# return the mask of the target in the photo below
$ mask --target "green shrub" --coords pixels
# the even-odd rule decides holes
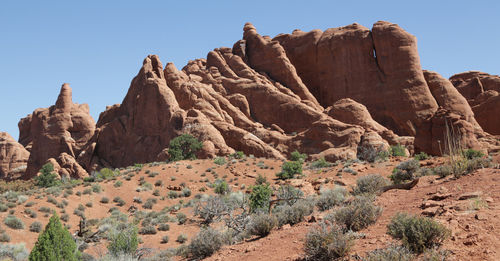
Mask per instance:
[[[297,161],[302,163],[303,162],[307,159],[307,154],[302,154],[296,150],[290,154],[290,161]]]
[[[0,235],[0,242],[10,242],[11,238],[10,237],[6,232],[2,232]]]
[[[102,197],[100,201],[101,203],[105,204],[109,203],[109,198],[105,197]]]
[[[181,225],[186,223],[187,219],[187,216],[183,213],[180,212],[176,214],[176,217],[179,225],[180,223]]]
[[[369,175],[363,176],[358,178],[356,182],[357,184],[355,188],[353,190],[353,194],[355,195],[359,195],[367,193],[368,194],[374,194],[378,193],[381,189],[390,184],[389,183],[385,178],[378,174],[371,174]]]
[[[243,159],[245,156],[244,152],[240,151],[238,151],[234,153],[229,156],[236,159]]]
[[[328,162],[323,158],[321,158],[317,160],[312,163],[311,164],[311,168],[315,169],[322,168],[326,168],[331,166],[332,164]]]
[[[344,225],[348,229],[354,231],[358,231],[367,227],[370,225],[375,223],[380,216],[382,212],[382,208],[374,205],[372,197],[362,196],[356,196],[348,205],[341,208],[332,213],[330,217],[327,216],[327,219],[332,219],[339,224]]]
[[[183,193],[181,194],[185,197],[190,197],[191,195],[191,190],[188,188],[183,188],[181,193]]]
[[[304,194],[301,190],[290,185],[284,185],[279,187],[276,193],[276,199],[282,201],[277,202],[277,205],[287,204],[291,206],[292,205],[296,203],[299,199],[303,198]]]
[[[247,227],[248,232],[252,235],[255,235],[260,237],[264,237],[268,235],[271,231],[277,224],[277,220],[276,217],[263,212],[264,213],[260,213],[252,215],[248,224]]]
[[[158,228],[159,231],[169,231],[170,229],[170,228],[169,224],[165,223],[163,223],[159,225]]]
[[[113,186],[116,188],[121,187],[123,183],[123,182],[119,180],[115,182]]]
[[[424,152],[421,152],[417,154],[414,157],[415,159],[419,161],[428,159],[430,158],[429,155]]]
[[[417,253],[421,253],[425,250],[440,245],[449,236],[450,232],[449,230],[439,223],[430,218],[424,217],[420,217],[403,213],[397,213],[392,219],[387,228],[387,233],[394,238],[402,240],[403,245],[409,249]]]
[[[218,194],[223,195],[224,195],[231,191],[230,190],[229,186],[226,181],[222,180],[216,180],[214,186],[214,192]]]
[[[26,248],[24,243],[21,243],[17,244],[0,244],[0,256],[3,261],[24,261],[28,259],[29,253],[27,249]]]
[[[383,145],[379,145],[381,146],[358,146],[357,154],[357,158],[364,161],[372,163],[375,162],[382,161],[386,161],[387,159],[390,155],[390,151],[387,151]]]
[[[176,240],[176,242],[181,243],[181,244],[184,243],[188,240],[187,236],[183,234],[182,234],[178,236]]]
[[[410,181],[414,179],[415,177],[415,172],[420,168],[420,164],[418,160],[412,159],[399,163],[393,170],[392,173],[389,177],[395,184],[399,184],[406,181]]]
[[[157,233],[157,231],[155,227],[150,225],[145,227],[140,228],[138,233],[142,235],[153,235]]]
[[[169,148],[168,152],[170,156],[170,161],[177,161],[187,159],[196,159],[195,153],[202,148],[202,143],[197,140],[196,138],[191,135],[187,134],[183,134],[175,138],[170,141]]]
[[[350,233],[345,234],[343,228],[335,224],[330,225],[322,222],[317,225],[318,226],[312,228],[307,234],[304,248],[306,256],[308,260],[326,261],[335,260],[347,256],[354,244],[354,238]]]
[[[50,219],[43,232],[39,236],[37,241],[29,256],[29,261],[48,260],[67,260],[65,261],[75,260],[75,261],[79,259],[80,253],[77,249],[76,244],[68,230],[62,226],[58,216],[55,213]]]
[[[453,173],[453,169],[448,165],[441,165],[432,169],[433,173],[434,173],[440,177],[443,178],[452,174]]]
[[[265,209],[269,207],[269,203],[272,192],[272,191],[268,184],[260,184],[262,185],[258,185],[252,186],[252,190],[249,199],[250,203],[250,207],[252,211],[255,211],[259,209]]]
[[[305,216],[309,215],[313,212],[314,208],[314,203],[308,200],[300,200],[291,206],[289,205],[284,205],[278,206],[273,209],[274,214],[276,217],[278,222],[278,226],[280,227],[286,224],[294,225],[304,220]]]
[[[58,179],[58,175],[54,173],[54,168],[52,164],[50,163],[45,163],[40,170],[41,174],[33,179],[35,179],[35,185],[39,187],[49,187],[56,186],[60,184],[60,180]]]
[[[282,171],[276,174],[277,177],[281,179],[289,179],[294,178],[296,174],[302,174],[302,162],[298,161],[287,161],[289,162],[285,162],[282,166]]]
[[[24,229],[25,227],[24,223],[18,218],[14,216],[10,215],[4,219],[4,224],[8,226],[9,228],[16,229]]]
[[[164,237],[163,235],[160,243],[162,244],[165,244],[169,242],[169,238],[166,234]]]
[[[0,212],[7,212],[9,208],[4,204],[2,203],[0,203]]]
[[[51,208],[42,206],[42,207],[39,208],[39,211],[45,213],[51,213],[52,211],[52,209]]]
[[[222,165],[226,164],[226,161],[224,157],[216,157],[214,161],[215,164],[218,165]]]
[[[256,179],[255,184],[257,185],[268,184],[268,182],[265,176],[264,176],[260,174],[259,174],[257,178]]]
[[[385,248],[379,249],[377,249],[369,252],[364,260],[365,261],[410,261],[414,260],[414,256],[410,250],[409,251],[406,247],[393,245]]]
[[[135,254],[139,244],[138,233],[137,227],[129,224],[121,223],[116,227],[120,229],[111,229],[108,235],[108,239],[109,243],[107,248],[110,253],[114,256],[118,256],[122,254]]]
[[[96,174],[96,178],[99,179],[111,179],[116,176],[119,175],[119,171],[114,171],[108,168],[103,168]]]
[[[344,188],[340,187],[337,187],[333,189],[322,190],[320,195],[316,203],[316,205],[320,211],[324,211],[330,209],[335,206],[337,206],[343,203],[347,194],[347,192]]]
[[[189,254],[192,259],[199,260],[210,256],[218,250],[220,249],[223,244],[223,237],[221,233],[209,227],[207,228],[202,228],[198,234],[192,239],[188,247]]]
[[[92,191],[95,193],[100,193],[102,191],[102,187],[98,184],[93,184],[92,187]]]
[[[468,149],[464,151],[463,154],[465,158],[471,160],[476,158],[480,158],[486,156],[480,151],[479,151],[471,149]]]
[[[406,154],[405,147],[399,144],[391,146],[389,151],[392,156],[401,156],[405,157],[407,156]]]
[[[36,221],[32,223],[29,228],[30,231],[33,232],[39,233],[42,229],[42,224],[40,222]]]

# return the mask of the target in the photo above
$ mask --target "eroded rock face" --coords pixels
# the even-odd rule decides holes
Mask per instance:
[[[456,88],[467,100],[471,107],[477,121],[486,132],[496,135],[500,135],[500,123],[497,119],[500,112],[500,76],[494,75],[476,71],[471,71],[453,75],[450,79],[451,82]]]
[[[93,135],[95,128],[95,122],[89,114],[89,108],[87,104],[74,104],[72,101],[72,91],[69,84],[64,84],[61,88],[56,104],[48,108],[42,108],[35,110],[32,114],[21,120],[19,124],[20,130],[20,138],[23,143],[31,147],[31,153],[29,157],[25,178],[30,178],[36,175],[39,170],[46,161],[50,158],[57,158],[64,152],[75,160],[79,154]]]
[[[8,133],[4,132],[0,132],[0,179],[16,179],[22,177],[26,169],[29,156],[29,152],[19,143],[12,138]]]

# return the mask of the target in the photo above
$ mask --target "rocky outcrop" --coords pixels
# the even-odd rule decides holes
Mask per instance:
[[[500,135],[500,122],[496,119],[500,112],[500,76],[474,71],[470,71],[454,75],[450,79],[451,82],[460,93],[466,98],[472,109],[479,125],[487,132],[491,134]]]
[[[19,124],[20,130],[20,140],[28,146],[31,146],[31,152],[29,158],[25,177],[30,178],[36,175],[39,170],[46,161],[51,158],[58,158],[62,153],[66,153],[70,157],[76,159],[94,133],[95,127],[95,122],[89,114],[89,108],[87,104],[74,104],[72,101],[72,90],[68,84],[64,84],[61,88],[56,104],[48,108],[43,108],[35,110],[32,114],[21,120]],[[89,175],[82,172],[74,174],[74,178]]]
[[[476,72],[470,72],[455,76],[450,81],[433,72],[423,71],[420,64],[415,37],[393,23],[376,22],[371,30],[358,24],[343,27],[307,32],[296,30],[291,34],[281,34],[273,38],[259,35],[255,27],[248,22],[243,29],[243,38],[231,47],[217,48],[207,54],[206,59],[192,60],[180,70],[170,62],[164,68],[156,54],[146,57],[138,74],[133,80],[122,103],[109,106],[102,112],[96,125],[88,115],[88,107],[71,103],[71,88],[64,84],[55,106],[45,109],[39,109],[19,122],[20,134],[19,142],[31,151],[27,173],[32,177],[44,162],[51,162],[61,177],[81,177],[101,167],[123,167],[137,163],[168,160],[168,145],[175,136],[186,133],[193,135],[204,144],[198,156],[208,158],[240,151],[260,157],[284,159],[294,150],[309,154],[312,159],[323,157],[331,161],[356,158],[359,152],[367,148],[386,148],[390,145],[402,144],[411,152],[424,151],[431,154],[442,154],[447,133],[451,130],[464,146],[486,150],[499,145],[483,128],[496,132],[496,123],[487,112],[498,108],[500,85],[496,77]]]
[[[24,173],[26,169],[29,156],[29,152],[19,143],[12,138],[8,133],[4,132],[0,132],[0,178],[3,179],[8,179],[6,180],[21,178]]]

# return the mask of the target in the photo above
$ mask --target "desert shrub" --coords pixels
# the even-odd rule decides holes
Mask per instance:
[[[109,203],[109,198],[105,197],[102,197],[100,201],[101,203],[105,204]]]
[[[170,141],[168,152],[170,156],[170,161],[177,161],[187,159],[196,159],[195,153],[202,148],[202,143],[197,140],[196,138],[191,135],[187,134],[183,134],[175,138]]]
[[[370,194],[374,194],[378,193],[381,189],[389,184],[388,180],[385,179],[385,178],[378,174],[371,174],[369,175],[363,176],[358,178],[356,182],[356,186],[353,190],[353,194],[356,195],[364,194],[366,193]]]
[[[347,192],[344,188],[340,187],[335,187],[337,188],[331,189],[322,190],[320,195],[317,201],[316,200],[316,205],[320,211],[324,211],[330,209],[335,206],[337,206],[343,203],[347,194]]]
[[[176,240],[176,242],[181,243],[181,244],[186,242],[188,238],[187,237],[186,235],[182,234],[178,236]]]
[[[376,147],[374,146],[358,146],[357,154],[357,158],[371,163],[379,161],[386,161],[389,156],[390,156],[390,152],[385,149],[383,145],[381,145]]]
[[[28,215],[29,215],[30,218],[36,218],[37,216],[37,214],[34,210],[30,209],[25,209],[24,212]]]
[[[181,193],[183,193],[181,194],[185,197],[190,197],[191,195],[191,190],[188,188],[183,188]]]
[[[57,205],[58,202],[57,201],[54,197],[50,196],[47,197],[47,202],[48,202],[52,204]]]
[[[407,156],[406,154],[405,147],[402,145],[399,144],[391,146],[389,151],[392,156],[401,156],[405,157]]]
[[[180,212],[176,214],[176,217],[179,225],[180,223],[181,225],[186,223],[187,219],[187,218],[186,214]]]
[[[357,196],[347,205],[333,212],[327,219],[332,219],[339,224],[344,225],[348,229],[354,231],[358,231],[367,227],[370,225],[375,223],[380,216],[382,212],[382,208],[377,206],[373,204],[373,198],[365,196]]]
[[[86,188],[88,189],[84,189],[82,193],[85,195],[91,195],[92,193],[92,189],[90,188]]]
[[[298,200],[304,196],[304,194],[301,190],[290,185],[284,185],[279,187],[276,193],[276,199],[279,200],[277,204],[279,205],[286,204],[291,205],[295,204]]]
[[[401,246],[392,245],[385,248],[379,249],[374,250],[369,252],[364,260],[367,261],[409,261],[414,260],[414,256],[410,250],[405,247]]]
[[[158,228],[159,231],[169,231],[170,229],[170,228],[169,224],[165,223],[163,223],[159,225]]]
[[[480,158],[486,156],[481,151],[470,149],[468,149],[464,151],[463,154],[466,159],[471,160],[476,158]]]
[[[325,168],[330,167],[332,164],[326,161],[323,157],[319,159],[313,162],[312,162],[310,167],[314,169]]]
[[[137,250],[139,241],[138,236],[138,232],[137,227],[129,224],[123,223],[118,223],[118,225],[114,225],[113,228],[108,231],[108,239],[109,243],[107,249],[113,256],[117,256],[125,254],[135,254],[136,250]]]
[[[229,186],[226,181],[222,180],[216,180],[214,184],[214,192],[221,195],[227,194],[230,190]]]
[[[417,154],[414,157],[415,159],[419,161],[428,159],[430,158],[429,155],[424,152],[421,152]]]
[[[302,154],[296,150],[290,154],[290,161],[297,161],[302,163],[303,162],[307,159],[307,154]]]
[[[58,216],[55,213],[50,219],[43,232],[39,236],[37,241],[29,256],[29,261],[46,260],[78,260],[80,253],[77,249],[76,244],[68,230],[62,226]]]
[[[278,222],[278,226],[280,227],[286,224],[294,225],[304,220],[304,217],[311,214],[314,209],[314,203],[308,200],[300,200],[291,206],[287,205],[277,206],[274,210],[274,214],[276,217]]]
[[[67,214],[62,214],[60,219],[65,222],[68,222],[69,220],[69,215]]]
[[[92,202],[88,202],[84,205],[87,207],[92,208],[93,207],[93,203]]]
[[[218,250],[220,249],[223,244],[223,237],[220,232],[208,227],[209,228],[204,228],[200,230],[198,234],[192,239],[188,247],[189,253],[191,258],[196,260],[200,260],[210,256]]]
[[[432,169],[433,173],[434,173],[440,177],[443,178],[452,174],[453,173],[453,169],[448,165],[441,165]]]
[[[148,198],[144,204],[143,203],[143,208],[148,209],[152,209],[153,207],[157,202],[157,200],[153,198]]]
[[[0,244],[0,258],[5,261],[9,260],[10,261],[23,261],[28,259],[29,253],[27,249],[26,248],[24,243],[19,243],[21,244]]]
[[[120,174],[120,172],[118,171],[114,171],[108,168],[103,168],[98,172],[94,174],[94,175],[96,179],[111,179],[116,176]]]
[[[354,237],[349,233],[345,234],[343,228],[335,224],[327,224],[322,222],[307,232],[304,248],[306,256],[309,260],[327,261],[334,260],[347,256],[354,244]]]
[[[415,177],[415,172],[420,168],[420,164],[418,160],[412,159],[399,163],[393,170],[392,173],[389,177],[395,184],[399,184],[403,182],[413,180]]]
[[[451,251],[447,250],[440,250],[439,248],[435,247],[436,248],[427,249],[424,251],[420,258],[420,261],[445,261],[449,259],[447,257],[450,255]]]
[[[157,180],[154,184],[154,186],[158,187],[163,185],[163,181],[161,180]]]
[[[215,221],[219,221],[221,217],[225,214],[229,212],[230,208],[222,198],[218,196],[211,196],[207,198],[200,201],[195,205],[194,210],[194,214],[199,217],[203,219],[203,224],[209,224]]]
[[[29,228],[30,231],[33,232],[39,233],[42,229],[42,224],[40,222],[36,221],[32,223]]]
[[[402,240],[403,245],[409,249],[417,253],[421,253],[425,250],[440,245],[450,234],[449,230],[439,223],[428,217],[420,217],[403,213],[397,213],[392,219],[387,228],[387,233],[394,238]]]
[[[288,162],[283,163],[281,172],[277,173],[276,176],[281,179],[289,179],[294,178],[296,174],[302,174],[302,162],[298,161],[288,161]]]
[[[252,186],[252,190],[250,195],[249,198],[250,203],[250,207],[252,211],[255,211],[259,209],[264,209],[269,207],[269,203],[272,192],[272,191],[268,184],[260,184],[262,185],[258,185]]]
[[[9,228],[16,229],[24,229],[25,226],[23,222],[18,218],[14,216],[10,215],[4,219],[4,224],[8,226]]]
[[[11,239],[9,235],[4,231],[5,232],[0,233],[0,242],[10,242]]]
[[[271,215],[267,214],[269,213],[262,212],[262,213],[253,214],[250,218],[250,220],[247,226],[247,230],[251,235],[255,235],[260,237],[264,237],[268,235],[271,231],[277,224],[277,220],[275,216]]]
[[[244,152],[240,151],[238,151],[234,153],[229,156],[230,157],[236,159],[243,159],[245,156]]]
[[[121,187],[123,183],[123,182],[119,180],[115,182],[113,186],[116,188]]]
[[[7,212],[9,208],[5,204],[1,203],[0,204],[0,212]]]
[[[168,197],[172,199],[180,197],[180,193],[179,193],[175,191],[169,191],[167,195]]]
[[[214,163],[217,165],[222,165],[226,164],[226,161],[224,157],[217,157],[214,159]]]
[[[157,233],[157,231],[155,227],[150,225],[145,227],[140,228],[138,233],[142,235],[153,235]]]
[[[166,234],[164,237],[163,235],[160,243],[165,244],[169,242],[169,238]]]
[[[92,191],[95,193],[100,193],[102,191],[102,187],[98,184],[93,184],[92,187]]]
[[[54,173],[54,168],[52,164],[50,163],[46,163],[48,164],[43,165],[41,169],[40,170],[41,174],[35,178],[34,177],[36,186],[43,187],[49,187],[56,186],[60,184],[60,180],[58,178],[57,174]]]
[[[119,197],[115,197],[113,200],[113,202],[115,202],[118,206],[122,206],[126,204],[126,203],[123,199]]]

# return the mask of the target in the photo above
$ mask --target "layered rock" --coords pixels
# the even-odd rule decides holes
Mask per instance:
[[[471,107],[477,121],[486,132],[497,135],[500,135],[500,123],[497,119],[497,116],[500,112],[500,77],[498,76],[476,71],[470,71],[454,75],[449,79],[456,88],[467,100]]]
[[[0,179],[16,179],[21,177],[24,173],[26,169],[29,156],[29,152],[19,143],[11,137],[8,133],[4,132],[0,132]]]
[[[72,90],[68,84],[63,84],[59,95],[56,104],[48,108],[41,108],[36,110],[31,114],[21,120],[19,124],[20,128],[20,138],[23,143],[31,147],[31,152],[29,158],[25,177],[30,178],[36,175],[39,170],[46,161],[51,158],[57,158],[64,152],[75,160],[79,154],[93,135],[95,128],[95,122],[89,114],[89,108],[87,104],[74,104],[72,101]],[[80,177],[88,175],[88,172],[73,173],[73,177]]]

